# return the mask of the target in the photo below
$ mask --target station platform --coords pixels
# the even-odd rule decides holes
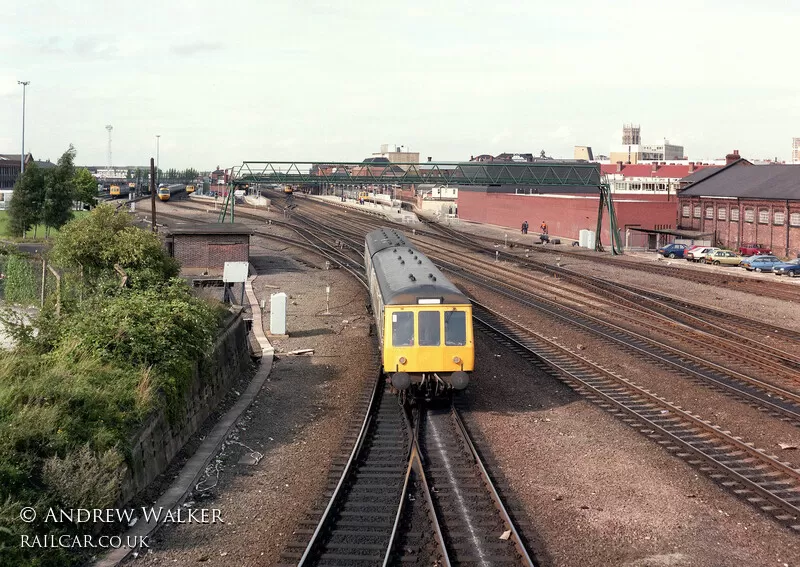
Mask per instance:
[[[305,195],[302,197],[321,201],[354,209],[383,217],[393,222],[405,224],[415,224],[420,222],[418,215],[412,212],[394,207],[385,204],[366,202],[362,205],[353,199],[349,199],[342,201],[340,196],[329,196]]]

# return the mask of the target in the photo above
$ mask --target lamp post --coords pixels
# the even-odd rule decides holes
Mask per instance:
[[[160,174],[159,165],[160,142],[160,135],[156,135],[157,141],[157,148],[156,169],[156,182],[158,182]]]
[[[23,98],[22,131],[22,142],[21,165],[21,174],[25,173],[24,172],[24,167],[25,157],[24,146],[25,124],[25,117],[26,95],[26,88],[30,83],[30,81],[18,81],[18,84],[23,86]]]

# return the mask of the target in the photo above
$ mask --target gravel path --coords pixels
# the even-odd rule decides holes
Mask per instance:
[[[308,265],[319,265],[319,258],[300,255],[302,263],[286,258],[290,250],[275,252],[286,247],[255,238],[251,247],[252,260],[261,275],[253,282],[257,297],[269,303],[269,294],[284,290],[289,296],[287,323],[289,338],[271,338],[277,357],[267,383],[247,414],[237,424],[237,429],[216,461],[219,468],[218,480],[213,473],[204,483],[215,487],[194,497],[196,507],[220,509],[224,523],[207,525],[190,524],[167,527],[157,534],[152,551],[135,562],[144,565],[185,565],[200,562],[210,565],[275,565],[280,555],[298,522],[321,501],[330,462],[337,453],[357,399],[367,381],[375,377],[377,362],[374,341],[369,337],[370,321],[366,311],[366,293],[345,271],[312,269]],[[324,286],[331,285],[330,314],[326,315]],[[313,348],[313,355],[287,355],[291,350]],[[269,329],[269,313],[265,315],[265,330]]]

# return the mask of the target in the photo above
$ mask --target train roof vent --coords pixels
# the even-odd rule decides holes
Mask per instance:
[[[433,279],[431,280],[436,281],[436,277],[431,273],[428,274],[429,279]]]
[[[397,248],[393,249],[393,253],[397,253],[397,249],[395,249]]]
[[[413,254],[413,250],[409,248],[408,251],[410,254]]]
[[[416,281],[416,279],[413,274],[409,274],[409,279],[412,281]]]
[[[417,262],[420,266],[422,263],[422,261],[418,259]]]

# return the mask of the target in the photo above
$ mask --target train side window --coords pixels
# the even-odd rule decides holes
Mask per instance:
[[[466,313],[462,311],[450,311],[445,313],[445,343],[449,346],[462,346],[466,344]]]
[[[440,346],[440,315],[438,311],[420,311],[418,320],[419,334],[419,342],[420,346]]]
[[[414,346],[414,318],[412,312],[398,312],[392,314],[392,345],[396,347],[407,346]]]

